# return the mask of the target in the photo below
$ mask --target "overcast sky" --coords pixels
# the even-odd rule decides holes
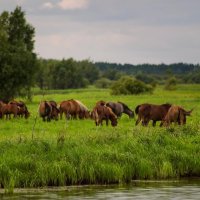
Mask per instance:
[[[0,12],[5,10],[9,11],[13,11],[17,5],[21,6],[23,11],[25,11],[27,21],[34,26],[36,31],[35,41],[35,51],[39,57],[60,59],[72,57],[77,60],[89,59],[94,62],[98,61],[102,61],[137,64],[142,63],[172,63],[176,62],[199,63],[200,57],[200,0],[31,0],[0,0]]]

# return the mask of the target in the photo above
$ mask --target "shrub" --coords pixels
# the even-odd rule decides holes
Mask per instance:
[[[106,78],[102,78],[98,79],[95,83],[95,86],[98,88],[109,88],[112,81]]]
[[[167,90],[175,90],[176,89],[177,81],[175,77],[172,77],[168,79],[165,84],[164,89]]]
[[[135,94],[139,94],[149,92],[151,93],[153,91],[153,87],[144,83],[144,82],[137,80],[129,76],[123,76],[111,86],[111,94],[116,95],[124,94],[126,95]]]

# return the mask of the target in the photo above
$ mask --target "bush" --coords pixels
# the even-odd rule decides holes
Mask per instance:
[[[153,90],[153,87],[144,83],[144,82],[137,80],[129,76],[124,76],[117,81],[111,86],[111,94],[116,95],[125,94],[123,95],[138,94],[149,92],[150,94]]]
[[[95,83],[95,86],[98,88],[109,88],[111,84],[112,81],[106,78],[102,78],[98,79]]]
[[[175,90],[176,89],[177,81],[175,77],[173,77],[169,78],[166,82],[166,83],[164,87],[165,90]]]

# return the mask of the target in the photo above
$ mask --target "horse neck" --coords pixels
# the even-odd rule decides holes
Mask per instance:
[[[126,107],[122,104],[121,103],[122,108],[122,112],[126,114],[130,117],[132,113],[132,111],[127,107]]]
[[[130,115],[131,117],[132,111],[128,109],[123,109],[123,113],[127,114],[130,118]]]

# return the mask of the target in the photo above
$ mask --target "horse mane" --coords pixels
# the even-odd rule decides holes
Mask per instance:
[[[124,109],[126,109],[130,110],[130,108],[125,104],[119,101],[117,102],[120,103],[122,105]]]
[[[162,104],[162,106],[167,107],[171,107],[173,105],[169,103],[164,103],[166,104]]]
[[[135,113],[138,114],[139,110],[139,107],[142,105],[138,105],[135,109]]]

